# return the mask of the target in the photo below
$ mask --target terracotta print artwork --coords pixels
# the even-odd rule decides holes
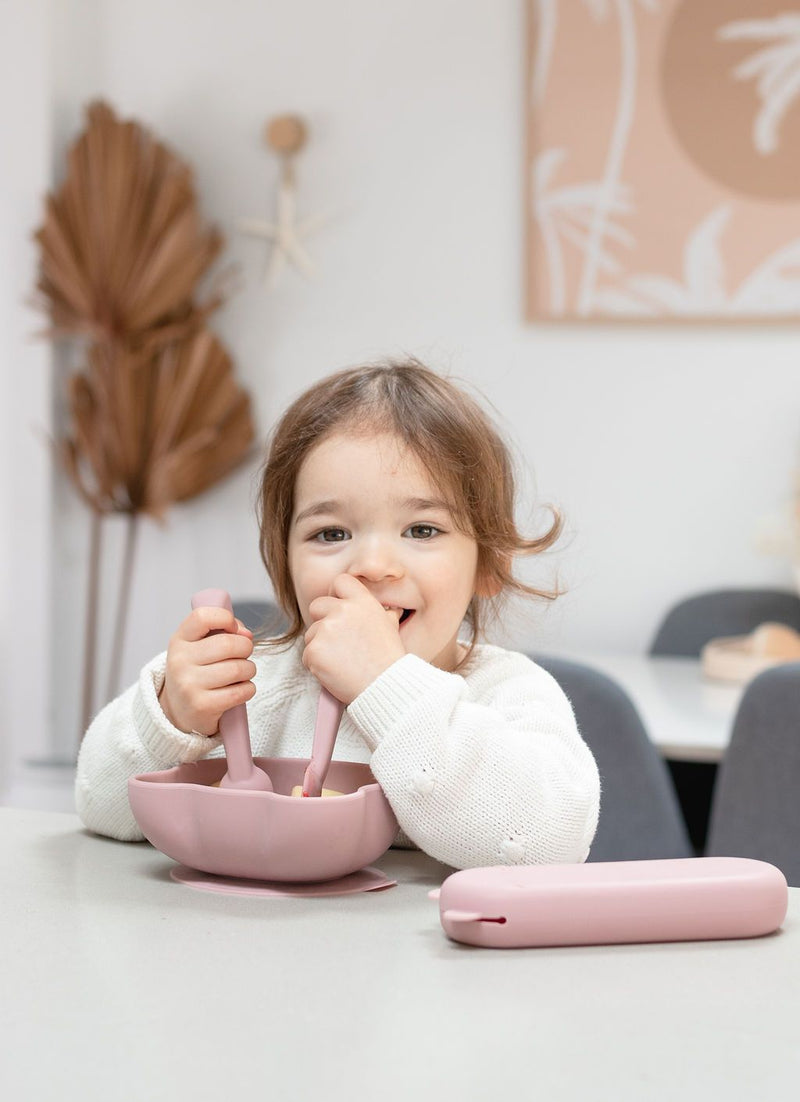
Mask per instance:
[[[529,0],[529,50],[527,93],[527,316],[537,320],[760,320],[800,318],[800,3],[789,0]]]

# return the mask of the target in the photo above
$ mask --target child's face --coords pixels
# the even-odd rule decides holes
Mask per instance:
[[[476,588],[478,549],[474,539],[457,529],[441,494],[417,459],[392,434],[358,437],[335,434],[325,439],[308,453],[298,475],[288,546],[290,571],[304,624],[309,625],[309,604],[317,597],[329,595],[334,578],[344,573],[356,577],[380,604],[407,611],[398,625],[403,648],[443,669],[453,670],[462,655],[456,636]]]

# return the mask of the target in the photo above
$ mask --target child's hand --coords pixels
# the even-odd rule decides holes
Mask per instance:
[[[306,632],[303,663],[332,694],[347,705],[376,678],[406,652],[400,637],[398,611],[386,610],[361,582],[351,575],[341,574],[334,580],[330,596],[316,598],[309,604],[309,614],[313,621]]]
[[[168,720],[180,730],[211,736],[217,732],[220,716],[231,707],[249,700],[256,694],[252,679],[256,672],[256,666],[249,658],[253,649],[252,633],[228,611],[222,608],[201,607],[194,610],[182,623],[170,640],[167,655],[165,682],[159,695],[160,704]]]

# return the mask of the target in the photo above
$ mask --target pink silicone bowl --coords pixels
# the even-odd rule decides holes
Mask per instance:
[[[333,760],[325,784],[345,794],[337,797],[301,798],[290,796],[293,787],[302,783],[309,759],[255,758],[255,764],[265,770],[273,782],[274,792],[210,787],[226,773],[226,758],[214,758],[132,778],[128,781],[129,801],[137,822],[144,835],[157,849],[179,862],[199,871],[232,877],[289,882],[327,881],[354,873],[381,856],[392,843],[398,826],[386,797],[366,764]]]

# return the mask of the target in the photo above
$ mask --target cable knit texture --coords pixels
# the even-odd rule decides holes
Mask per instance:
[[[336,759],[368,762],[391,803],[401,828],[395,845],[416,846],[452,867],[585,861],[597,826],[600,784],[594,759],[578,732],[571,705],[554,679],[524,655],[482,644],[459,673],[447,673],[410,654],[398,660],[353,701],[344,713],[335,750]],[[122,840],[142,840],[127,799],[128,777],[223,753],[219,739],[189,734],[172,727],[160,708],[157,697],[163,683],[166,654],[161,654],[143,668],[138,682],[100,712],[86,734],[78,760],[75,806],[89,829]],[[257,696],[247,705],[254,755],[271,757],[308,757],[319,686],[301,663],[301,643],[279,650],[261,645],[255,652]]]

